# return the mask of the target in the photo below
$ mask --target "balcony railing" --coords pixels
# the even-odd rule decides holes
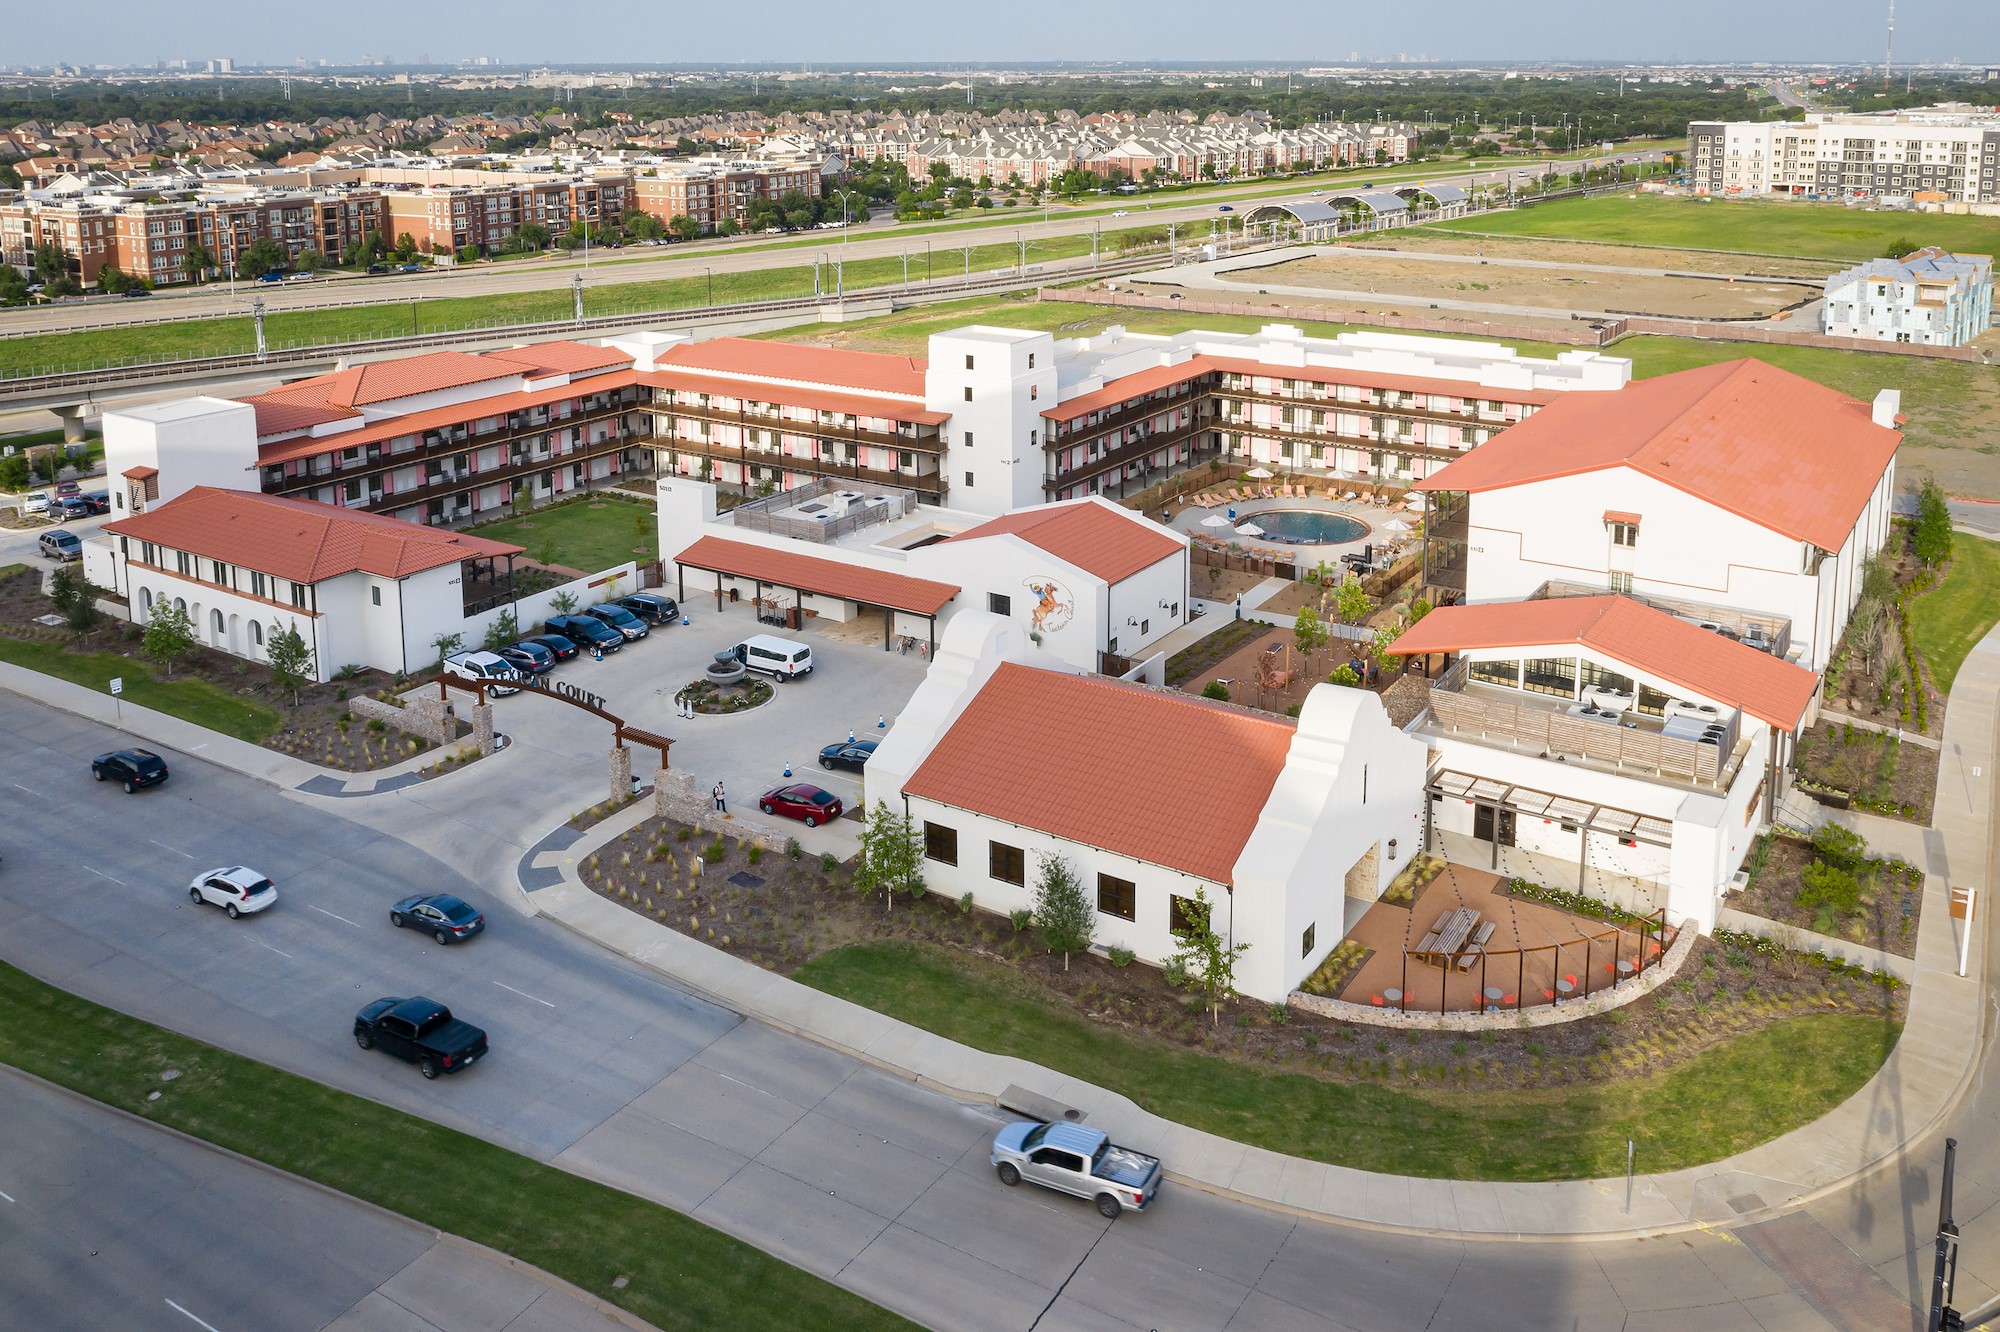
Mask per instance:
[[[365,456],[343,464],[338,457],[344,450],[332,439],[326,452],[306,460],[306,472],[296,476],[285,475],[277,465],[263,468],[265,493],[288,495],[318,488],[332,478],[342,482],[359,478],[371,489],[382,489],[382,476],[413,466],[423,466],[441,454],[459,454],[511,445],[521,440],[580,427],[588,434],[588,427],[644,408],[642,404],[625,404],[538,425],[523,424],[517,428],[496,430],[482,435],[467,432],[446,437],[440,432],[426,432],[419,447],[396,453],[385,449],[387,442],[366,446]],[[603,443],[647,439],[646,434],[615,434]],[[580,450],[594,450],[601,446],[586,442],[575,446]]]
[[[700,407],[682,403],[662,403],[657,401],[651,407],[659,421],[655,432],[665,434],[678,428],[670,423],[679,420],[693,420],[760,430],[807,439],[843,441],[935,454],[942,450],[942,440],[935,428],[910,433],[877,431],[845,424],[803,420],[768,414]]]
[[[1130,440],[1084,464],[1045,475],[1044,489],[1052,492],[1122,468],[1133,461],[1145,459],[1154,453],[1197,438],[1213,429],[1213,422],[1197,421],[1188,425],[1159,431]]]

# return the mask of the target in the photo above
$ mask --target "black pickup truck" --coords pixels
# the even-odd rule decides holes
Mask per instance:
[[[454,1017],[446,1006],[423,997],[398,998],[386,997],[370,1003],[356,1015],[353,1037],[362,1049],[380,1048],[407,1061],[416,1062],[425,1079],[434,1079],[441,1073],[456,1073],[486,1055],[488,1048],[486,1032]]]

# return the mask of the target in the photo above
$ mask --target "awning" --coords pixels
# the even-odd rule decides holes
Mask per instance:
[[[933,617],[962,590],[957,586],[882,570],[713,536],[704,536],[674,557],[674,564],[748,579],[802,593],[822,595],[888,609]]]

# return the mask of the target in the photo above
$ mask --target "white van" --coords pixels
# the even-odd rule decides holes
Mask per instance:
[[[813,669],[812,653],[809,645],[768,635],[756,635],[737,644],[732,650],[736,658],[749,670],[762,672],[780,679],[791,679],[810,674]]]

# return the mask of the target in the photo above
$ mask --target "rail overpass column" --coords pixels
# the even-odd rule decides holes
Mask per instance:
[[[86,437],[85,416],[88,406],[87,402],[50,407],[50,409],[62,422],[64,441],[66,445],[83,443]]]

